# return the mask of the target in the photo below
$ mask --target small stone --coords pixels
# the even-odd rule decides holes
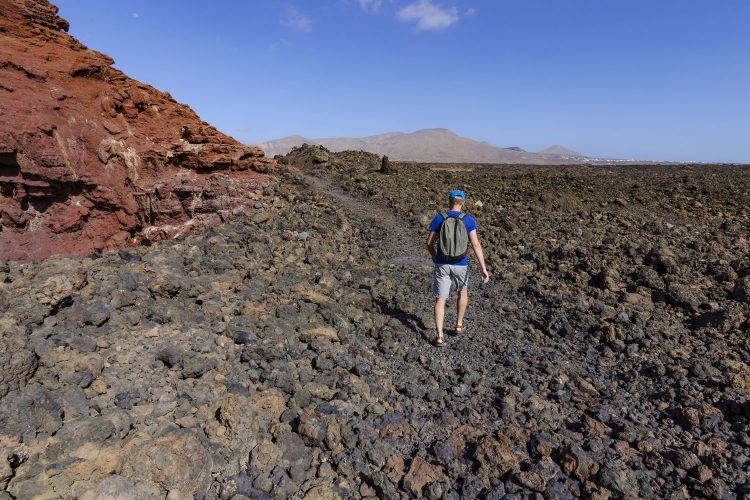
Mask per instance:
[[[566,447],[561,454],[560,465],[563,471],[567,474],[583,481],[596,474],[599,470],[599,464],[587,453],[577,445],[571,444]]]
[[[678,449],[671,452],[669,456],[674,465],[686,471],[691,470],[701,465],[700,460],[696,454],[687,450],[682,449]]]
[[[532,453],[536,456],[551,456],[555,448],[555,444],[551,436],[546,433],[542,432],[536,434],[532,437],[530,445]]]
[[[257,337],[251,333],[245,330],[236,330],[233,335],[233,339],[235,343],[241,345],[254,343],[258,341]]]
[[[181,430],[153,438],[144,443],[134,444],[128,447],[129,453],[124,460],[121,475],[140,481],[150,481],[159,485],[160,489],[168,491],[182,491],[183,495],[205,493],[212,482],[211,471],[214,462],[210,453],[202,444],[196,434],[186,430]]]
[[[335,476],[335,474],[331,465],[329,462],[324,462],[319,465],[317,473],[317,477],[322,478],[327,478]]]
[[[175,346],[168,346],[158,351],[156,355],[156,359],[162,362],[169,368],[173,367],[179,363],[183,355],[183,353],[181,349]]]
[[[417,496],[421,496],[423,487],[428,484],[435,481],[443,481],[447,479],[444,474],[441,467],[429,464],[420,457],[415,457],[412,462],[408,472],[403,479],[403,484],[404,488],[410,491]]]
[[[365,482],[363,482],[359,488],[359,492],[362,497],[375,497],[377,494],[376,490],[371,486]]]
[[[697,479],[701,483],[705,482],[713,478],[713,474],[712,470],[708,467],[704,465],[700,465],[691,471],[691,475]]]
[[[604,465],[598,476],[599,484],[612,491],[618,492],[623,495],[629,498],[634,498],[639,496],[639,487],[635,474],[626,464],[619,460],[615,460]]]
[[[684,426],[689,429],[699,427],[700,423],[700,416],[698,410],[694,408],[680,408],[678,411],[676,416],[678,421]]]
[[[96,488],[85,493],[80,498],[83,500],[94,500],[124,498],[136,498],[146,500],[157,500],[163,498],[163,494],[161,494],[158,487],[155,483],[141,479],[132,479],[113,474],[108,476],[102,480]]]
[[[533,471],[522,471],[514,474],[513,476],[518,483],[527,488],[533,491],[542,492],[547,488],[547,481],[542,475],[537,472],[532,470]]]
[[[118,393],[115,397],[114,401],[116,406],[125,410],[130,410],[133,406],[131,399],[130,393],[126,393]]]
[[[105,394],[107,391],[107,387],[106,385],[101,379],[97,378],[91,383],[90,388],[93,390],[98,394]]]
[[[144,333],[144,337],[147,338],[154,338],[159,337],[160,333],[158,327],[155,327],[148,330]]]
[[[218,361],[215,359],[206,355],[194,353],[182,360],[182,375],[184,379],[193,378],[200,378],[202,375],[218,366]]]

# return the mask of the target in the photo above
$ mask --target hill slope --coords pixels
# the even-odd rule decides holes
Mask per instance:
[[[61,253],[83,254],[171,236],[203,226],[215,224],[240,207],[252,202],[247,195],[266,184],[265,170],[272,164],[259,149],[242,145],[201,120],[189,107],[176,102],[170,95],[132,79],[112,67],[113,59],[86,47],[66,33],[69,23],[57,16],[57,8],[43,0],[0,0],[0,187],[0,256],[16,259],[35,259]]]
[[[579,153],[563,146],[559,145],[553,145],[539,152],[541,154],[547,155],[579,157],[584,156]]]

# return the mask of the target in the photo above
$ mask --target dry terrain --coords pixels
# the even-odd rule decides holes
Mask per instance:
[[[488,152],[481,161],[512,164],[397,164],[381,172],[381,158],[371,153],[304,147],[274,161],[214,129],[166,93],[127,77],[105,56],[67,35],[68,24],[46,0],[0,0],[0,477],[0,500],[35,498],[243,499],[250,498],[508,498],[747,498],[750,494],[750,267],[748,239],[750,168],[735,166],[518,166],[513,163],[579,161],[557,146],[538,154],[477,143],[442,130],[421,131],[444,160],[477,147]],[[493,279],[484,286],[473,277],[466,333],[449,336],[447,349],[433,347],[431,264],[424,246],[427,224],[456,186],[469,192],[468,211],[476,217]]]
[[[13,498],[138,495],[142,498],[375,498],[595,498],[670,497],[748,498],[750,390],[748,219],[750,169],[737,167],[510,167],[407,165],[383,175],[376,155],[309,148],[289,154],[279,174],[245,216],[200,234],[130,250],[79,257],[57,257],[35,263],[0,262],[0,307],[3,311],[0,392],[0,483]],[[467,334],[448,336],[448,348],[432,347],[430,262],[424,249],[425,225],[454,186],[468,191],[468,210],[477,218],[493,279],[485,286],[473,280]]]

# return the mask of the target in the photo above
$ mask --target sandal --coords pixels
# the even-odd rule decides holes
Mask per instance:
[[[456,334],[458,334],[465,333],[466,329],[467,328],[463,325],[457,325],[454,330]]]
[[[444,347],[447,345],[444,339],[436,339],[434,343],[436,347]]]

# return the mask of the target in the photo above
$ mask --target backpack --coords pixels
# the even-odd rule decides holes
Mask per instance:
[[[467,254],[469,242],[469,238],[464,219],[465,214],[461,213],[455,217],[451,216],[446,212],[439,214],[444,218],[439,231],[438,242],[438,247],[443,259],[447,262],[457,262],[463,259]]]

